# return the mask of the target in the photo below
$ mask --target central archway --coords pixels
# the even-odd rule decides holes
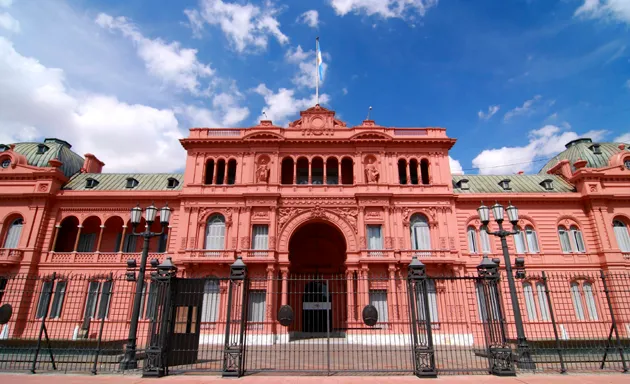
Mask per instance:
[[[295,231],[291,237],[289,243],[289,249],[290,273],[295,274],[326,275],[340,275],[345,273],[346,247],[345,239],[342,233],[333,225],[327,222],[319,221],[312,221],[306,223]]]
[[[342,232],[335,225],[325,221],[312,220],[305,223],[294,232],[289,241],[289,269],[291,277],[290,286],[290,295],[296,308],[297,320],[292,330],[297,338],[323,337],[328,334],[335,336],[343,336],[346,322],[346,282],[344,276],[346,268],[346,242]]]

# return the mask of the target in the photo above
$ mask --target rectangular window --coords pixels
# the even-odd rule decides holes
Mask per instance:
[[[545,288],[543,283],[536,283],[536,288],[538,296],[538,301],[540,310],[541,320],[546,321],[550,320],[548,300],[545,292]]]
[[[417,250],[430,250],[431,248],[430,232],[429,227],[427,223],[423,223],[421,224],[416,224],[411,227],[412,233],[412,249]]]
[[[145,312],[145,319],[154,319],[156,311],[157,300],[158,290],[157,292],[158,285],[153,283],[149,284],[149,288],[147,300],[147,304]]]
[[[205,284],[202,308],[201,321],[204,322],[216,322],[218,318],[219,303],[220,297],[219,280],[208,280]]]
[[[167,252],[168,240],[168,232],[165,232],[161,235],[160,236],[158,242],[158,248],[157,252],[161,253],[165,253]]]
[[[2,301],[6,288],[8,282],[7,278],[1,277],[0,278],[0,303],[2,303]]]
[[[387,294],[387,290],[370,290],[369,295],[370,304],[374,306],[377,310],[378,314],[378,322],[388,322],[388,313]]]
[[[383,240],[382,236],[381,225],[367,225],[367,235],[368,239],[367,244],[368,249],[373,250],[383,250]]]
[[[470,226],[467,230],[467,234],[469,246],[469,252],[474,254],[478,253],[477,239],[476,234],[476,229]]]
[[[126,235],[125,236],[125,241],[123,247],[123,252],[128,253],[135,253],[136,251],[137,236],[136,236],[132,234],[128,234]]]
[[[572,251],[568,232],[563,228],[559,228],[558,232],[559,234],[560,241],[563,254],[564,253],[571,253],[571,250]]]
[[[482,228],[480,231],[481,245],[483,254],[484,253],[492,253],[490,238],[489,234]]]
[[[96,241],[96,233],[88,233],[84,234],[82,233],[79,238],[79,244],[78,242],[77,252],[84,252],[88,253],[90,252],[94,252],[95,245]]]
[[[571,286],[571,295],[573,303],[576,316],[577,320],[583,320],[585,319],[583,306],[582,303],[579,286],[578,283],[572,283]]]
[[[590,282],[584,282],[582,286],[587,309],[588,311],[590,320],[594,320],[594,321],[598,320],[598,315],[594,297],[592,286]]]
[[[48,307],[52,293],[53,285],[53,281],[44,281],[41,289],[36,312],[36,319],[40,319],[45,316],[48,309]]]
[[[439,320],[438,315],[437,298],[435,284],[434,280],[426,280],[429,309],[429,312],[431,323],[437,323]],[[422,321],[426,321],[425,313],[424,298],[422,290],[418,284],[417,289],[417,304],[418,320]]]
[[[585,252],[585,248],[582,234],[580,230],[578,229],[571,229],[572,236],[575,244],[576,246],[577,252],[583,253]]]
[[[263,322],[265,319],[266,292],[265,290],[264,290],[252,290],[249,294],[248,322]]]
[[[97,281],[93,281],[89,283],[85,309],[84,314],[84,318],[93,318],[102,319],[107,318],[109,309],[112,286],[112,281],[99,282]]]
[[[268,225],[253,225],[252,249],[259,250],[268,250]]]
[[[523,289],[525,300],[528,319],[531,321],[538,321],[537,314],[532,285],[529,283],[523,283]]]
[[[516,251],[518,254],[522,254],[526,252],[525,239],[525,235],[523,231],[517,228],[518,232],[514,236],[515,245]]]
[[[477,281],[476,288],[476,294],[478,306],[478,313],[481,321],[498,321],[500,318],[500,311],[499,298],[496,289],[491,289],[491,287]]]
[[[531,253],[539,253],[537,234],[536,233],[533,229],[526,229],[527,242],[530,254]]]
[[[61,315],[65,294],[67,283],[66,281],[58,281],[56,285],[53,299],[52,306],[50,310],[49,318],[53,319],[62,317]]]

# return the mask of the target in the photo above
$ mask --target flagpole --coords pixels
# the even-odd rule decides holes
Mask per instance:
[[[316,52],[315,59],[316,63],[315,67],[316,87],[316,104],[319,104],[319,67],[318,58],[319,46],[318,48],[319,37],[316,37],[316,49],[315,54]]]

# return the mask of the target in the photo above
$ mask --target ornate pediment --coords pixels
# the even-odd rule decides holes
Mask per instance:
[[[372,141],[376,140],[380,141],[385,140],[392,140],[392,137],[384,133],[375,131],[369,131],[367,132],[361,132],[356,134],[349,139],[352,141]]]
[[[318,104],[313,107],[300,112],[301,118],[289,124],[289,128],[301,129],[304,136],[333,136],[335,128],[342,128],[347,126],[343,121],[335,118],[335,112],[322,107]]]
[[[244,141],[283,141],[284,137],[280,134],[275,132],[265,131],[256,131],[258,132],[253,132],[246,135],[243,138]]]

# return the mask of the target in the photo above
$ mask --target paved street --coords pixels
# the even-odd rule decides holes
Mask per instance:
[[[290,384],[296,383],[319,384],[366,384],[389,383],[399,384],[410,383],[420,383],[419,379],[413,376],[334,376],[330,377],[282,376],[273,376],[253,375],[238,379],[224,379],[215,375],[193,375],[171,376],[159,379],[145,379],[135,375],[100,375],[96,376],[80,375],[64,375],[42,374],[37,375],[23,374],[0,374],[0,381],[4,384],[12,383],[27,384],[37,383],[56,384],[82,384],[88,382],[92,384],[108,384],[112,383],[131,384],[153,384],[216,383],[230,383],[235,381],[246,384],[263,384],[267,383]],[[630,379],[630,375],[616,374],[584,375],[575,374],[573,375],[521,375],[517,377],[502,378],[491,376],[446,376],[435,379],[431,379],[430,383],[451,383],[455,384],[462,383],[488,384],[501,383],[526,384],[544,384],[548,383],[567,384],[626,384]]]

